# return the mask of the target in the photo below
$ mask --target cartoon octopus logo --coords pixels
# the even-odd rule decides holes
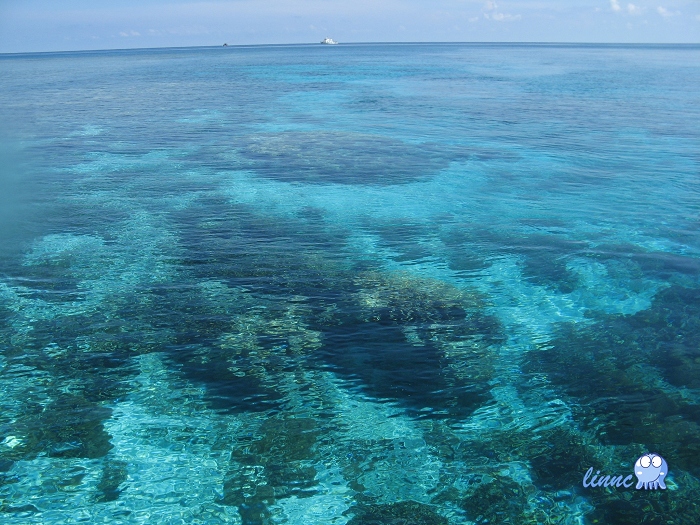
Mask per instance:
[[[634,466],[634,471],[638,481],[636,489],[642,488],[649,490],[660,489],[666,489],[665,480],[668,473],[668,466],[665,460],[660,456],[654,453],[650,453],[639,457]]]

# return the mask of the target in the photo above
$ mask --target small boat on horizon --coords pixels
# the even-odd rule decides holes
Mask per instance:
[[[338,44],[338,42],[333,40],[332,38],[326,37],[325,39],[321,41],[321,44],[333,45]]]

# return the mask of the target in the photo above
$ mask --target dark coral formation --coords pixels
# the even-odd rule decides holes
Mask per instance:
[[[633,460],[644,451],[657,451],[668,461],[672,472],[676,468],[697,476],[700,472],[700,400],[689,393],[697,389],[700,372],[700,289],[675,285],[658,293],[650,308],[633,315],[599,315],[596,323],[581,326],[564,325],[555,339],[544,348],[529,354],[527,372],[545,371],[555,386],[568,396],[577,422],[603,445],[612,446],[616,465],[626,465],[630,473]],[[684,486],[679,483],[678,498],[672,498],[665,493],[640,495],[658,517],[641,511],[638,505],[627,502],[620,493],[608,494],[601,491],[592,491],[588,494],[596,508],[594,516],[616,523],[638,523],[645,519],[657,520],[676,513],[689,490],[696,490],[697,480],[686,476]],[[580,472],[585,463],[573,453],[565,469],[552,471],[548,458],[538,469],[546,479],[570,478],[571,484],[576,480],[564,471],[570,468]],[[694,519],[698,518],[697,509],[686,508],[684,512],[690,512]],[[591,462],[590,466],[602,469],[603,465]]]
[[[484,312],[485,302],[479,294],[408,273],[393,273],[360,263],[351,266],[327,254],[344,248],[343,232],[295,221],[290,223],[263,220],[249,209],[215,201],[206,201],[206,206],[182,216],[182,242],[187,254],[184,261],[201,281],[218,281],[234,292],[216,299],[204,288],[200,293],[169,291],[161,296],[158,306],[165,312],[177,312],[181,329],[171,350],[173,360],[183,364],[183,372],[189,378],[205,382],[217,408],[234,410],[275,407],[275,373],[301,365],[324,368],[330,367],[340,375],[358,383],[371,395],[400,401],[414,415],[426,407],[433,409],[420,417],[460,417],[471,412],[485,399],[491,370],[489,346],[502,342],[501,328],[496,319]],[[241,391],[248,391],[248,405],[236,395]]]
[[[439,170],[447,167],[450,162],[466,158],[464,152],[452,147],[429,144],[411,144],[379,135],[342,132],[288,132],[253,135],[237,141],[242,144],[236,144],[242,159],[237,168],[251,169],[259,176],[287,181],[310,183],[331,183],[351,185],[385,185],[406,183],[435,175]]]
[[[237,506],[245,524],[266,523],[269,513],[268,508],[275,500],[291,496],[304,497],[314,494],[315,479],[316,471],[313,465],[313,448],[318,436],[317,423],[314,419],[279,416],[267,419],[257,434],[240,439],[233,451],[231,458],[234,468],[229,474],[224,484],[224,493],[221,504]]]
[[[435,507],[414,501],[403,501],[398,503],[386,504],[362,505],[352,509],[354,515],[347,525],[448,525],[447,519],[436,512]]]
[[[475,485],[467,493],[461,504],[462,508],[466,511],[468,517],[477,524],[494,523],[533,523],[528,517],[527,495],[521,485],[511,479],[501,476],[496,476]]]
[[[22,444],[5,453],[10,457],[32,457],[39,453],[45,453],[52,457],[72,458],[70,457],[96,458],[104,456],[112,447],[109,434],[105,432],[102,422],[111,415],[111,410],[90,402],[81,397],[63,393],[45,407],[35,405],[33,410],[27,413],[16,422],[13,430],[21,436]]]

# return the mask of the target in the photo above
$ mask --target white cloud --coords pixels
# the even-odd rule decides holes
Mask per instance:
[[[657,12],[662,16],[666,18],[678,15],[682,14],[681,13],[680,11],[675,11],[673,12],[661,6],[657,7]]]
[[[640,15],[644,9],[632,3],[628,3],[627,8],[628,13],[632,15]]]
[[[632,3],[628,3],[624,9],[628,14],[633,15],[641,15],[645,10],[645,8],[639,6]],[[619,13],[623,11],[623,7],[620,5],[619,0],[610,0],[611,10],[615,12]]]
[[[507,13],[503,13],[495,12],[491,17],[491,19],[498,21],[513,21],[521,19],[521,15],[512,15]]]
[[[485,5],[483,11],[484,18],[489,20],[500,21],[513,21],[521,19],[521,15],[512,15],[508,13],[502,13],[498,11],[498,6],[495,1],[488,0]]]

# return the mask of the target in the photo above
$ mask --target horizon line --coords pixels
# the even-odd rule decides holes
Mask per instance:
[[[626,47],[663,46],[686,47],[700,46],[700,42],[696,43],[640,42],[606,42],[524,41],[402,41],[379,42],[339,42],[335,45],[343,46],[352,45],[489,45],[558,46],[605,46]],[[235,44],[224,43],[208,45],[119,48],[71,49],[47,51],[28,51],[0,52],[0,56],[69,53],[88,53],[118,51],[138,51],[188,49],[213,49],[226,47],[233,48],[272,47],[309,46],[322,46],[322,42],[299,42],[295,43]]]

